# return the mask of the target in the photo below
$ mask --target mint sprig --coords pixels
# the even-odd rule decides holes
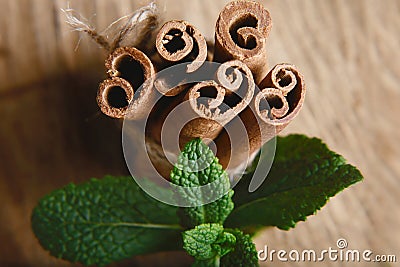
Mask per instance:
[[[195,258],[195,262],[192,267],[201,266],[207,267],[222,266],[239,266],[247,267],[258,266],[258,261],[256,248],[249,235],[247,235],[238,229],[224,229],[223,225],[215,224],[202,224],[190,230],[184,231],[183,236],[184,248],[189,254]]]
[[[197,225],[208,223],[217,223],[222,224],[233,209],[234,205],[232,200],[233,192],[230,188],[230,182],[227,174],[220,164],[210,148],[199,139],[195,139],[187,144],[178,158],[178,161],[171,173],[171,181],[175,184],[180,186],[176,193],[176,197],[193,204],[194,207],[180,208],[178,213],[181,220],[181,224],[186,227],[191,228]],[[203,205],[202,203],[206,203],[215,196],[222,196],[222,197],[208,204]],[[206,185],[212,185],[212,188],[200,188]]]
[[[190,255],[201,261],[206,260],[210,260],[221,257],[232,251],[236,243],[236,237],[232,234],[228,232],[224,231],[224,227],[219,224],[203,224],[197,226],[193,229],[185,231],[183,234],[183,247],[188,253]]]
[[[101,180],[93,179],[86,183],[79,185],[71,184],[44,197],[32,212],[32,228],[41,245],[53,255],[74,262],[80,262],[86,265],[104,265],[139,254],[161,251],[184,249],[195,258],[193,266],[258,266],[257,251],[249,235],[243,233],[243,230],[256,229],[263,226],[276,226],[282,229],[288,229],[318,210],[333,196],[345,188],[361,180],[361,173],[353,166],[346,163],[343,157],[331,151],[319,139],[306,137],[302,135],[292,135],[284,138],[278,138],[275,160],[267,179],[257,191],[249,194],[248,187],[257,163],[265,159],[258,158],[235,188],[234,196],[227,175],[210,149],[198,139],[188,143],[182,152],[171,175],[172,182],[183,187],[173,192],[160,188],[162,192],[191,203],[193,207],[176,208],[159,202],[149,196],[129,177],[107,177]],[[212,194],[226,193],[219,199],[206,205],[199,205],[211,197],[205,191],[199,190],[199,186],[214,183]]]
[[[253,266],[252,263],[257,262],[257,252],[250,238],[251,247],[248,243],[249,239],[243,238],[245,236],[239,230],[225,229],[222,224],[234,208],[234,204],[232,200],[233,192],[230,188],[230,182],[228,176],[209,147],[204,144],[200,139],[195,139],[187,144],[181,153],[175,166],[171,174],[171,179],[173,183],[183,186],[175,195],[179,198],[189,199],[194,203],[201,203],[209,197],[210,192],[198,190],[198,186],[203,186],[212,183],[216,183],[211,193],[217,193],[224,196],[209,204],[201,205],[197,205],[193,207],[180,208],[178,211],[182,224],[186,227],[195,226],[194,229],[187,230],[183,234],[183,247],[187,253],[195,258],[194,267],[199,266],[207,267],[226,266]],[[244,250],[240,248],[246,248],[246,253],[244,254]],[[221,256],[222,260],[225,264],[221,263]],[[240,263],[246,265],[236,265]]]

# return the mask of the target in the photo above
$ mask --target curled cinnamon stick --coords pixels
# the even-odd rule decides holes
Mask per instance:
[[[117,118],[140,119],[146,117],[149,111],[150,104],[154,98],[155,93],[152,87],[155,74],[155,70],[153,65],[149,58],[141,51],[132,47],[122,47],[117,49],[108,56],[105,65],[111,78],[106,80],[100,84],[97,99],[98,104],[102,112],[110,117]]]
[[[246,108],[246,106],[250,103],[254,93],[255,84],[250,70],[243,62],[236,60],[223,63],[218,69],[216,75],[218,83],[215,81],[205,81],[197,84],[190,89],[186,95],[185,99],[189,102],[190,108],[186,114],[194,118],[185,124],[180,133],[179,143],[181,147],[194,138],[199,138],[211,140],[216,138],[226,124]]]
[[[243,61],[251,70],[257,84],[264,78],[268,71],[266,46],[266,40],[269,34],[272,24],[269,12],[259,3],[251,1],[241,1],[233,1],[226,5],[220,14],[216,23],[215,40],[214,61],[218,62],[222,62],[233,59],[237,59]]]
[[[261,90],[261,94],[258,94],[255,99],[255,107],[260,107],[261,101],[261,97],[264,97],[267,101],[271,109],[272,116],[265,117],[267,110],[254,109],[260,111],[259,115],[265,122],[269,122],[273,124],[277,127],[277,131],[280,132],[299,112],[304,101],[305,93],[305,89],[304,78],[294,65],[284,63],[276,65],[259,85],[260,88],[276,88],[275,97],[266,93],[272,90],[263,91],[267,89]],[[275,93],[275,90],[271,91]]]
[[[207,58],[207,44],[205,39],[198,29],[197,29],[192,25],[185,21],[173,20],[164,24],[158,33],[156,39],[156,49],[163,60],[169,62],[168,67],[171,63],[176,64],[187,62],[192,62],[186,66],[185,73],[191,74],[200,68],[203,65]],[[176,82],[168,81],[165,76],[164,79],[156,81],[155,86],[160,93],[164,95],[176,95],[183,91],[186,88],[183,86],[178,86],[170,88],[169,84],[173,84]],[[165,88],[169,88],[168,92]]]
[[[205,61],[207,57],[207,44],[203,36],[200,31],[186,21],[173,20],[164,24],[158,33],[156,40],[156,48],[159,54],[166,60],[173,63],[176,63],[188,61],[194,61],[187,66],[187,72],[190,73],[196,71]]]
[[[134,94],[134,90],[129,82],[121,78],[113,77],[102,82],[99,87],[97,99],[99,107],[103,113],[113,118],[122,118],[126,115],[129,104],[133,99]]]
[[[218,149],[217,156],[223,166],[229,170],[233,170],[238,167],[260,149],[262,145],[275,136],[289,124],[299,112],[303,104],[306,90],[303,77],[298,71],[294,65],[286,64],[279,64],[274,67],[260,84],[261,91],[256,94],[251,104],[233,121],[229,124],[225,131],[221,133],[215,141]],[[243,135],[235,138],[234,145],[231,145],[231,139],[230,135],[237,133],[238,125],[243,124],[245,128],[247,136]]]

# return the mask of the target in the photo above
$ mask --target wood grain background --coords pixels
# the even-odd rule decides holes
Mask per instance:
[[[259,250],[266,245],[274,249],[313,249],[320,250],[335,247],[337,238],[345,238],[352,249],[369,249],[378,254],[396,254],[400,262],[400,142],[400,59],[400,1],[394,0],[325,0],[269,0],[263,2],[272,15],[273,26],[268,45],[270,66],[285,61],[297,65],[305,76],[308,90],[304,109],[284,133],[298,132],[322,138],[333,149],[344,155],[350,162],[360,168],[366,180],[347,190],[330,201],[318,214],[301,223],[294,229],[286,232],[268,228],[257,236],[256,241]],[[65,0],[0,0],[0,204],[0,266],[72,266],[65,262],[51,258],[38,244],[30,230],[30,212],[41,196],[71,181],[78,182],[91,177],[100,177],[107,173],[116,175],[127,173],[121,150],[120,133],[114,122],[99,113],[95,98],[98,83],[103,77],[103,61],[106,54],[85,36],[75,52],[79,34],[70,31],[60,10],[68,5]],[[227,1],[198,0],[194,1],[162,0],[158,2],[164,19],[186,19],[198,27],[212,41],[215,19]],[[131,0],[73,0],[70,5],[90,19],[100,29],[104,29],[108,24],[145,3]],[[181,253],[161,254],[137,257],[119,265],[140,266],[187,266],[191,260]],[[358,264],[326,262],[322,266],[352,266]],[[285,263],[292,266],[316,266],[317,263]],[[395,266],[395,264],[371,263],[367,266]],[[273,266],[283,266],[284,263],[273,262]]]

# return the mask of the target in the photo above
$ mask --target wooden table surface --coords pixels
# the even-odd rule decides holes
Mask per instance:
[[[318,214],[298,224],[296,228],[287,232],[269,228],[257,236],[256,241],[259,250],[266,245],[271,249],[311,249],[320,250],[335,247],[337,239],[345,238],[352,249],[369,249],[378,254],[395,254],[400,262],[400,118],[400,59],[400,0],[374,0],[302,0],[264,0],[264,4],[272,15],[273,26],[268,45],[270,67],[283,61],[296,64],[305,76],[308,90],[304,107],[300,114],[284,133],[301,133],[322,138],[334,150],[345,156],[349,162],[359,167],[366,178],[363,182],[352,187],[331,200]],[[66,0],[0,0],[0,182],[0,266],[71,266],[65,262],[53,259],[39,246],[30,229],[30,213],[39,198],[52,190],[72,181],[79,182],[91,177],[100,177],[107,173],[116,175],[127,173],[121,150],[120,132],[113,121],[100,114],[95,99],[98,82],[103,78],[105,53],[85,36],[75,52],[79,35],[69,29],[60,10],[68,5]],[[163,0],[158,2],[163,19],[186,19],[198,27],[208,39],[212,40],[215,21],[219,12],[227,1],[204,0],[184,1]],[[104,29],[108,24],[145,3],[131,0],[73,0],[69,5],[89,18],[100,29]],[[181,253],[166,255],[161,253],[156,256],[142,256],[123,263],[130,266],[172,266],[178,258],[184,267],[190,260]],[[352,266],[357,264],[324,261],[323,266]],[[285,263],[290,266],[315,266],[319,263]],[[388,264],[371,263],[367,266],[396,266]],[[283,266],[284,263],[274,262],[273,266]]]

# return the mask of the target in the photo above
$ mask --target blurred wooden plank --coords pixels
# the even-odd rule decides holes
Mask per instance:
[[[355,0],[351,1],[307,1],[271,0],[263,2],[272,15],[273,26],[268,45],[270,66],[282,62],[289,62],[298,66],[305,76],[308,90],[305,105],[300,115],[284,133],[297,132],[320,137],[333,149],[341,153],[352,163],[359,166],[366,178],[364,182],[346,191],[335,198],[315,216],[286,233],[272,228],[263,231],[256,239],[259,250],[266,245],[275,249],[326,249],[334,246],[338,238],[346,238],[351,249],[371,249],[376,253],[400,255],[400,210],[397,204],[400,199],[399,175],[400,133],[398,114],[400,114],[400,63],[397,59],[399,54],[400,4],[395,0],[385,0],[380,2]],[[121,152],[120,133],[114,122],[99,115],[95,100],[97,84],[103,77],[103,61],[105,53],[88,39],[83,38],[78,50],[74,51],[80,35],[70,31],[60,10],[68,5],[66,1],[0,0],[0,110],[3,119],[0,125],[0,199],[3,204],[0,214],[2,225],[0,232],[0,266],[64,266],[68,265],[47,255],[40,247],[30,231],[29,221],[30,211],[38,199],[46,193],[71,181],[81,181],[108,173],[117,174],[127,173]],[[159,5],[165,19],[186,19],[198,27],[212,41],[215,21],[220,9],[229,1],[198,0],[194,1],[172,0],[160,0]],[[69,4],[91,20],[100,29],[104,29],[109,23],[142,5],[145,1],[73,0]],[[180,253],[171,257],[160,254],[155,256],[142,256],[122,264],[141,265],[145,262],[153,266],[168,266],[176,259],[181,259],[184,265],[189,259]],[[342,266],[342,263],[324,262],[325,266]],[[296,266],[313,266],[313,263],[295,263]],[[286,263],[273,262],[275,267]],[[97,147],[99,141],[106,147]],[[380,266],[377,262],[370,266]]]

